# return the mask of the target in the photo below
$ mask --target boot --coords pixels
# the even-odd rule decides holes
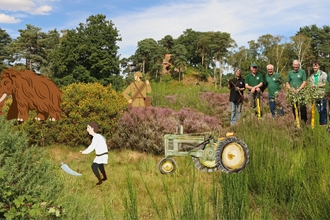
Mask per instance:
[[[102,180],[100,176],[100,175],[95,176],[97,177],[98,181],[96,184],[97,185],[101,185],[102,184]]]
[[[105,181],[107,180],[107,176],[105,172],[105,170],[101,171],[101,172],[103,176],[104,177],[100,180]]]

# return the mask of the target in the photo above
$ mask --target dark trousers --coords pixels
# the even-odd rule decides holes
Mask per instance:
[[[105,173],[104,164],[100,164],[94,163],[92,165],[92,170],[95,176],[98,177],[100,176],[99,171],[100,170],[102,174]]]
[[[324,99],[320,99],[316,100],[316,106],[320,116],[319,119],[319,124],[322,125],[326,125],[327,123],[327,101],[323,98]]]
[[[307,109],[306,105],[300,105],[299,107],[298,103],[296,103],[296,107],[299,108],[298,111],[298,117],[299,115],[299,111],[300,109],[301,119],[306,125],[307,121]],[[296,118],[295,109],[294,110],[294,105],[292,105],[292,109],[294,117],[295,118]]]

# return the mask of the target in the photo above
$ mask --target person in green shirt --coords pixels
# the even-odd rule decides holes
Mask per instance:
[[[299,93],[306,85],[306,72],[300,68],[300,63],[298,60],[294,60],[293,63],[293,70],[290,70],[287,77],[286,84],[287,89],[294,93]],[[307,109],[305,104],[301,104],[299,108],[300,110],[301,118],[306,124],[307,120]],[[293,102],[292,104],[292,109],[294,117],[295,118],[296,117]],[[299,105],[296,102],[297,106]]]
[[[271,113],[273,118],[275,118],[277,113],[276,112],[276,98],[281,89],[281,86],[283,82],[281,75],[277,72],[274,72],[274,67],[272,64],[268,64],[267,66],[267,70],[268,74],[266,74],[265,79],[265,87],[268,87],[268,93],[269,105]],[[277,112],[281,115],[283,115],[283,111],[281,111]]]
[[[262,104],[262,92],[261,88],[263,85],[264,80],[263,76],[259,71],[258,73],[258,68],[257,64],[253,63],[250,68],[252,70],[251,71],[245,78],[245,88],[248,89],[248,99],[250,107],[254,109],[257,107],[256,102],[256,98],[260,98],[260,108],[263,109],[261,108]]]
[[[326,125],[327,123],[327,102],[325,98],[325,90],[327,78],[327,74],[323,71],[320,70],[320,64],[318,61],[314,61],[313,64],[313,68],[314,72],[312,73],[310,77],[310,81],[311,87],[317,88],[316,89],[317,94],[322,94],[322,98],[318,99],[315,100],[315,103],[320,116],[319,119],[319,124],[322,125]]]

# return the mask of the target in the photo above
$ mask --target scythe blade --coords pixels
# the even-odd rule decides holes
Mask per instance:
[[[61,167],[65,172],[71,175],[77,176],[81,176],[82,174],[76,172],[69,168],[66,164],[62,162],[61,165],[62,163]]]

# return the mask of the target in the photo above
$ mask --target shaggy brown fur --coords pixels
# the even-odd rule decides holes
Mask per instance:
[[[28,118],[28,112],[31,110],[36,110],[37,114],[36,118],[39,120],[45,120],[49,116],[51,120],[58,120],[62,118],[61,115],[62,110],[60,109],[60,105],[62,101],[62,93],[58,87],[48,78],[44,76],[40,76],[33,72],[28,70],[16,70],[12,68],[3,70],[1,77],[0,92],[0,97],[5,93],[11,95],[13,100],[7,115],[8,120],[17,118],[26,121]],[[3,107],[4,100],[3,103],[0,103]]]

